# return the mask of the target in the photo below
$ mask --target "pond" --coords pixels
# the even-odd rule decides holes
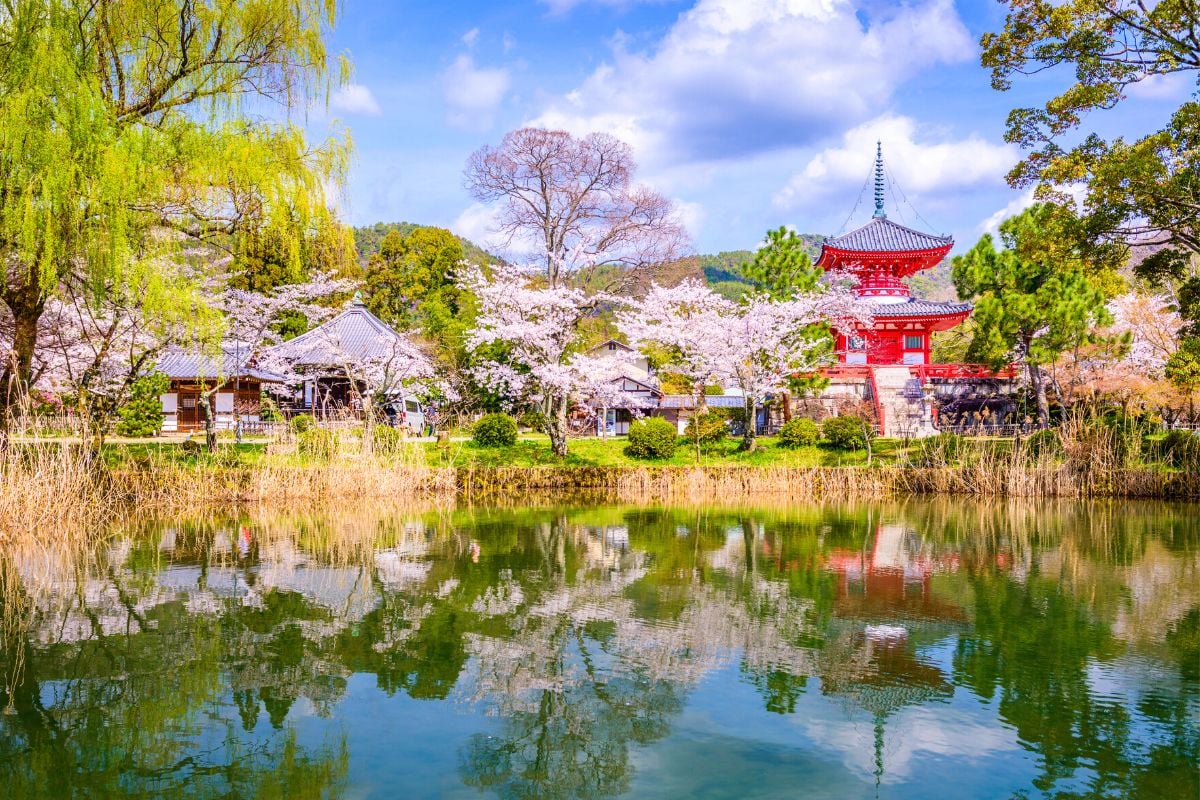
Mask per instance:
[[[971,503],[945,500],[857,506],[681,507],[599,505],[566,500],[536,508],[333,509],[314,513],[244,512],[241,516],[139,523],[88,547],[16,545],[1,550],[0,785],[7,798],[314,798],[319,797],[704,798],[1196,798],[1200,791],[1200,508],[1180,505]]]

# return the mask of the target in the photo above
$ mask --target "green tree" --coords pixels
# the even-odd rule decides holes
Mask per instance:
[[[251,4],[220,0],[11,0],[0,13],[0,250],[6,273],[0,296],[12,317],[13,337],[0,374],[0,420],[6,425],[12,405],[27,393],[40,316],[65,273],[82,270],[98,286],[107,279],[150,270],[201,240],[224,243],[242,230],[273,226],[297,236],[328,215],[323,186],[343,173],[346,148],[341,142],[312,147],[296,125],[267,123],[247,108],[265,99],[298,109],[325,96],[329,86],[325,36],[334,19],[336,5],[322,0],[257,0]],[[147,296],[147,314],[197,303],[199,294],[185,282],[181,290]]]
[[[741,265],[741,274],[772,299],[790,299],[795,293],[811,291],[816,288],[823,271],[814,266],[809,250],[809,242],[794,231],[782,226],[768,231],[766,241],[754,254],[751,260]]]
[[[124,436],[153,436],[161,429],[164,418],[160,396],[168,391],[170,382],[166,375],[155,372],[136,379],[130,387],[128,401],[117,410],[120,420],[117,425],[117,432]]]
[[[374,313],[390,323],[402,328],[423,324],[427,312],[436,313],[444,308],[452,312],[457,310],[458,290],[452,276],[464,258],[464,250],[459,240],[449,230],[433,227],[416,227],[405,235],[393,230],[385,236],[377,253],[370,257],[366,270],[367,307]]]
[[[1105,140],[1095,133],[1063,143],[1081,124],[1088,113],[1116,108],[1137,84],[1180,76],[1195,84],[1200,66],[1200,7],[1189,0],[1095,2],[1091,0],[1008,0],[1009,11],[1002,31],[982,36],[982,65],[991,69],[994,89],[1010,90],[1015,76],[1034,74],[1060,67],[1074,70],[1074,81],[1040,107],[1015,108],[1009,115],[1006,138],[1030,151],[1008,178],[1015,187],[1035,186],[1043,199],[1064,198],[1068,189],[1084,183],[1087,190],[1078,241],[1084,246],[1107,247],[1115,239],[1157,249],[1137,267],[1138,276],[1154,289],[1168,289],[1176,300],[1184,325],[1180,350],[1167,373],[1181,388],[1194,390],[1200,382],[1191,382],[1200,346],[1200,275],[1196,265],[1200,250],[1200,231],[1195,224],[1200,173],[1200,102],[1186,101],[1156,130],[1149,128],[1141,138]]]
[[[1104,306],[1106,297],[1089,264],[1081,255],[1054,245],[1060,225],[1054,221],[1063,210],[1049,204],[1039,204],[1002,223],[999,230],[1003,249],[996,249],[992,236],[986,233],[970,251],[953,259],[953,277],[960,296],[975,300],[974,333],[967,356],[999,368],[1015,356],[1024,364],[1035,399],[1040,426],[1047,427],[1049,420],[1047,380],[1042,368],[1054,362],[1062,353],[1088,339],[1094,328],[1112,321]]]

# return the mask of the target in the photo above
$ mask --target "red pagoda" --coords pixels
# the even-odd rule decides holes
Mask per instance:
[[[854,276],[856,301],[867,306],[872,323],[855,325],[854,335],[837,335],[837,364],[822,371],[830,382],[820,397],[829,412],[838,413],[845,403],[871,402],[881,435],[895,437],[922,437],[936,434],[947,422],[953,427],[980,416],[975,412],[986,410],[987,421],[1003,419],[1012,407],[1004,386],[1012,377],[1011,368],[996,372],[981,364],[931,364],[931,334],[956,327],[972,313],[970,303],[934,301],[913,297],[905,278],[939,264],[954,246],[953,238],[925,233],[890,221],[885,211],[882,148],[877,146],[874,181],[875,210],[871,221],[853,231],[824,241],[818,263],[824,269],[844,272]]]
[[[874,325],[860,327],[856,336],[838,336],[837,351],[840,363],[874,365],[920,365],[930,363],[930,336],[932,332],[948,330],[964,321],[972,311],[969,303],[937,302],[914,298],[904,279],[941,262],[953,247],[953,239],[920,232],[889,220],[884,209],[884,180],[882,154],[879,144],[875,164],[875,212],[868,223],[848,233],[825,241],[817,264],[827,270],[848,272],[857,279],[854,291],[860,302],[869,304]]]

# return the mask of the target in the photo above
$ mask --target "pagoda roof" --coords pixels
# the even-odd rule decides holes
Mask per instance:
[[[823,249],[827,248],[855,252],[895,252],[939,250],[953,245],[953,238],[924,233],[893,222],[885,216],[877,216],[866,224],[841,236],[826,239],[823,243]]]
[[[971,303],[944,302],[910,298],[903,302],[877,303],[864,303],[869,307],[871,315],[876,318],[945,317],[969,313],[973,307]]]

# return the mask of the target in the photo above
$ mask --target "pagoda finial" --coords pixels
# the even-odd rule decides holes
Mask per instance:
[[[352,299],[351,304],[353,306],[365,306],[365,304],[361,291],[356,291]]]
[[[875,182],[874,191],[875,205],[874,218],[882,219],[886,219],[886,212],[884,206],[884,179],[883,162],[881,142],[877,140],[877,151],[875,163]]]

